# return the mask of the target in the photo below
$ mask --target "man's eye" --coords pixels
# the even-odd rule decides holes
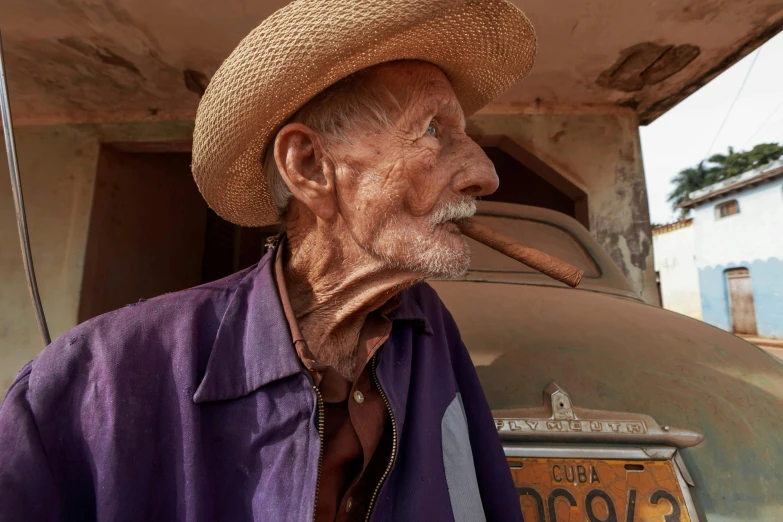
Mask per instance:
[[[437,127],[435,123],[431,122],[426,131],[427,134],[434,137],[437,136]]]

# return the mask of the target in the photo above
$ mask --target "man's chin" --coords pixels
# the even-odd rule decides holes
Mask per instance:
[[[439,242],[420,254],[417,265],[419,271],[425,278],[440,279],[450,279],[457,278],[465,274],[470,266],[470,250],[462,235],[456,235]],[[451,223],[455,228],[457,226]]]
[[[469,268],[469,263],[464,265],[451,267],[437,271],[428,272],[428,273],[424,275],[424,279],[432,279],[445,280],[456,279],[461,277],[467,272]]]

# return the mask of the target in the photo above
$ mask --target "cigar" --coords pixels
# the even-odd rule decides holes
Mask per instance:
[[[463,234],[542,273],[573,288],[579,285],[583,275],[583,271],[563,261],[553,257],[539,250],[521,244],[514,239],[501,233],[494,231],[488,227],[469,218],[456,222]]]

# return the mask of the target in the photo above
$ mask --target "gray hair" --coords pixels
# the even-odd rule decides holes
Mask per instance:
[[[399,110],[399,102],[385,86],[370,88],[367,80],[377,65],[357,72],[336,83],[317,95],[295,113],[286,123],[301,123],[319,133],[324,139],[327,145],[331,143],[349,143],[353,132],[360,128],[372,129],[391,128],[392,120],[389,111],[389,102]],[[282,177],[274,156],[274,138],[267,146],[263,156],[263,171],[279,216],[284,215],[292,198],[292,194]]]

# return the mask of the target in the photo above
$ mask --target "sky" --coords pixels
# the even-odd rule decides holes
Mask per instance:
[[[694,165],[713,154],[726,151],[730,145],[737,150],[747,150],[759,143],[772,142],[783,143],[783,32],[747,56],[648,126],[641,127],[640,131],[651,221],[656,224],[670,223],[677,218],[666,198],[673,188],[670,180],[681,170]]]

